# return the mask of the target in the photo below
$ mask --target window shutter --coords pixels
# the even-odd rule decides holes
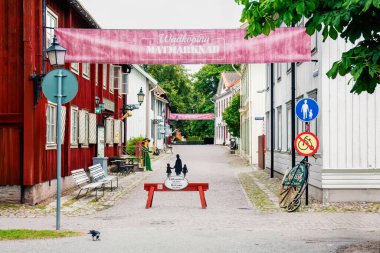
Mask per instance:
[[[114,138],[113,142],[118,144],[120,141],[120,120],[114,120]]]
[[[89,144],[96,144],[96,114],[90,113],[89,114]]]
[[[112,124],[111,119],[107,119],[106,124],[106,143],[108,144],[112,144],[111,130]]]
[[[124,138],[125,140],[124,134],[124,130],[125,126],[124,125],[124,121],[121,121],[121,134],[122,138],[121,142],[124,143]]]
[[[79,143],[82,144],[86,144],[85,127],[85,112],[84,110],[80,110],[79,113]]]
[[[64,142],[65,134],[66,116],[66,107],[64,106],[62,106],[61,117],[61,144],[65,143]]]

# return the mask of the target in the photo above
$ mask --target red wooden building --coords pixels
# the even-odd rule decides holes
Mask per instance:
[[[106,141],[105,156],[114,156],[118,154],[118,148],[123,140],[124,124],[119,120],[124,97],[114,87],[115,83],[121,81],[125,65],[120,67],[107,64],[94,64],[76,63],[66,64],[65,68],[70,70],[76,74],[78,80],[79,90],[77,95],[70,103],[64,104],[63,129],[61,134],[56,132],[56,105],[48,102],[38,87],[37,82],[38,78],[31,79],[33,75],[47,73],[50,68],[49,64],[42,51],[50,45],[54,32],[54,27],[99,28],[99,26],[87,11],[75,0],[0,0],[0,166],[0,202],[24,202],[34,204],[56,193],[56,135],[63,135],[62,154],[62,190],[72,187],[71,170],[82,168],[86,168],[92,164],[92,158],[97,156],[96,143],[96,125],[103,125],[103,115],[95,115],[96,99],[106,104]]]

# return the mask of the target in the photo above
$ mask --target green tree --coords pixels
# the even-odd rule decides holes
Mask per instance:
[[[246,0],[234,0],[239,4],[244,5],[241,20],[242,22],[247,21],[248,25],[247,29],[246,38],[263,34],[267,35],[277,27],[280,27],[284,22],[288,27],[298,22],[304,17],[308,19],[307,23],[305,24],[307,33],[311,35],[318,31],[322,31],[322,36],[324,41],[329,37],[336,41],[338,35],[347,42],[356,43],[354,47],[343,53],[340,60],[336,61],[326,75],[331,78],[336,78],[337,74],[343,76],[350,73],[354,82],[351,92],[359,94],[364,91],[372,94],[380,82],[380,0],[290,0],[284,1],[262,0],[258,1]]]
[[[193,95],[194,107],[194,111],[198,113],[214,113],[215,106],[213,100],[213,96],[216,94],[220,78],[222,72],[234,71],[239,69],[240,65],[233,66],[231,65],[209,64],[203,66],[198,72],[194,74],[193,79],[193,85],[194,91]],[[195,133],[200,133],[202,137],[214,137],[214,121],[193,121],[191,123],[192,131]]]
[[[234,137],[240,137],[240,115],[239,111],[240,105],[240,95],[238,94],[231,100],[231,104],[226,108],[222,115],[223,120],[226,122],[228,130]]]
[[[144,70],[155,78],[158,82],[161,87],[166,91],[170,101],[170,108],[171,112],[176,113],[190,113],[191,111],[189,105],[192,104],[192,97],[193,89],[190,77],[183,65],[143,65]],[[173,121],[175,128],[181,129],[181,131],[188,135],[190,128],[190,121]]]

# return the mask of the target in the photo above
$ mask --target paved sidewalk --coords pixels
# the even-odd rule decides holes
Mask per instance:
[[[189,171],[188,178],[190,182],[209,182],[210,190],[206,192],[208,209],[201,209],[198,192],[156,192],[152,208],[145,209],[147,194],[143,189],[143,181],[116,205],[106,210],[82,217],[62,217],[62,229],[85,231],[96,228],[101,231],[101,242],[92,242],[90,236],[49,240],[0,242],[0,252],[52,252],[89,252],[198,252],[334,252],[340,246],[380,238],[380,215],[363,213],[264,213],[252,208],[246,197],[238,179],[238,173],[253,171],[237,155],[229,155],[225,148],[212,145],[202,146],[174,146],[174,154],[167,158],[174,166],[175,154],[179,153],[184,164],[187,164]],[[0,228],[41,228],[54,229],[54,216],[41,218],[12,218],[0,217]],[[163,182],[166,176],[165,171],[166,160],[144,182]]]

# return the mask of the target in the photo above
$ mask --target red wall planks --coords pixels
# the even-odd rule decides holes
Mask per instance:
[[[42,61],[42,0],[31,0],[27,1],[19,0],[0,0],[0,59],[1,63],[0,68],[0,142],[0,184],[6,185],[11,184],[20,184],[20,166],[23,158],[24,185],[32,185],[56,178],[56,162],[57,154],[56,150],[46,150],[46,108],[47,102],[42,93],[37,106],[34,106],[34,86],[30,78],[33,73],[41,73]],[[62,148],[62,176],[71,175],[70,171],[79,168],[86,168],[92,164],[92,159],[95,155],[95,145],[91,144],[87,147],[71,148],[70,143],[70,108],[74,105],[93,113],[95,106],[95,95],[107,98],[115,102],[115,111],[114,118],[119,118],[122,101],[116,94],[110,94],[107,85],[107,90],[102,89],[102,85],[100,81],[99,86],[95,86],[95,66],[91,66],[91,76],[90,81],[82,77],[81,63],[78,77],[79,91],[77,97],[71,102],[65,105],[67,110],[66,116],[65,139]],[[90,26],[70,5],[69,1],[47,0],[47,6],[58,15],[59,27],[66,27],[89,28]],[[110,156],[117,156],[117,145],[106,148],[106,154]],[[23,146],[20,148],[20,133],[23,129]],[[101,64],[99,65],[99,81],[102,72]],[[101,117],[98,117],[98,124],[102,124]],[[20,149],[23,149],[23,157],[21,157]],[[48,62],[46,72],[50,70]],[[9,150],[5,147],[12,145]],[[69,69],[71,65],[64,66]]]
[[[20,185],[20,174],[21,170],[20,157],[20,151],[21,149],[20,144],[21,134],[20,127],[11,125],[3,126],[0,125],[0,185]]]

